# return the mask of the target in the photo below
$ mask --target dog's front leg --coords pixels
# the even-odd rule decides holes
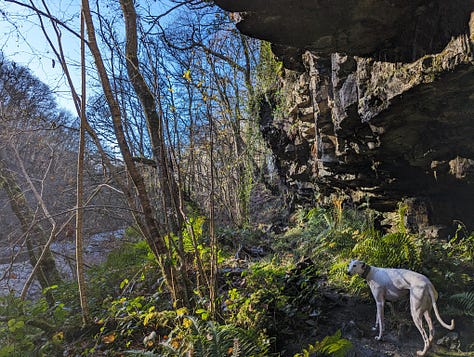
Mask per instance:
[[[378,313],[376,313],[375,324],[372,328],[372,331],[377,331],[378,329],[379,324],[378,323]]]
[[[376,328],[378,324],[379,331],[379,335],[374,338],[377,340],[381,340],[383,335],[384,329],[384,300],[379,300],[381,301],[376,301],[376,311],[377,309],[376,316]]]

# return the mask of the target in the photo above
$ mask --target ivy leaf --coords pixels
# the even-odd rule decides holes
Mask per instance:
[[[123,289],[129,282],[129,281],[127,278],[123,280],[120,284],[120,289]]]

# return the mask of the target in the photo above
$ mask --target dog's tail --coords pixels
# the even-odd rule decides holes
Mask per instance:
[[[451,320],[451,324],[449,325],[443,321],[439,313],[436,302],[437,298],[437,294],[435,289],[434,288],[430,283],[429,286],[429,293],[431,297],[432,301],[432,305],[437,319],[442,326],[447,329],[452,330],[453,330],[455,326],[454,319]]]

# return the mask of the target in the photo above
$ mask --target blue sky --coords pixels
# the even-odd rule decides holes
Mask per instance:
[[[30,69],[35,76],[45,83],[56,93],[59,106],[75,113],[72,99],[61,68],[57,63],[55,56],[45,38],[38,22],[38,18],[29,11],[15,4],[7,3],[2,1],[2,11],[6,12],[7,18],[0,14],[0,49],[6,58]],[[63,14],[64,19],[74,28],[79,28],[79,22],[80,0],[60,1],[49,1],[52,11]],[[65,31],[62,31],[64,49],[71,64],[76,68],[80,60],[80,41]],[[80,83],[80,71],[74,70],[72,74],[76,83]],[[56,62],[53,68],[53,58]]]
[[[0,49],[6,58],[30,69],[34,75],[47,85],[56,93],[59,106],[68,110],[75,115],[75,110],[69,88],[62,70],[58,64],[56,58],[41,29],[37,15],[30,10],[5,0],[0,7]],[[64,22],[71,28],[79,32],[80,24],[80,8],[81,0],[45,0],[52,14]],[[62,43],[73,79],[76,84],[76,90],[80,92],[80,41],[77,37],[62,28]],[[141,0],[139,5],[142,9],[146,8],[157,15],[176,5],[167,1]],[[51,38],[56,42],[56,38],[49,21],[45,19],[46,28]],[[176,13],[172,12],[165,18],[160,19],[161,23],[171,21]],[[33,1],[41,8],[40,1]],[[26,0],[21,0],[22,3],[30,3]],[[91,0],[91,7],[96,6]],[[104,4],[104,9],[109,8]],[[119,6],[117,1],[115,5]]]

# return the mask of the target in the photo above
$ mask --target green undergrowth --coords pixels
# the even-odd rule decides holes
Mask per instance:
[[[408,232],[403,223],[405,206],[400,205],[399,220],[394,222],[392,231],[383,233],[374,228],[373,212],[363,212],[349,209],[343,210],[335,203],[334,207],[326,208],[319,207],[296,214],[294,227],[278,238],[276,245],[280,252],[291,250],[297,260],[307,256],[316,263],[320,272],[327,275],[332,285],[353,293],[360,292],[366,284],[357,277],[350,278],[346,274],[348,264],[351,259],[360,259],[371,265],[386,267],[397,267],[415,270],[428,275],[441,292],[451,295],[455,292],[462,293],[463,288],[473,285],[474,257],[474,233],[469,233],[460,225],[455,235],[446,241],[429,239],[420,235]]]
[[[105,263],[87,270],[87,291],[93,322],[87,326],[81,326],[79,300],[76,284],[71,282],[49,288],[57,302],[49,307],[45,299],[22,301],[13,296],[0,297],[0,316],[5,323],[0,328],[0,356],[53,356],[57,355],[94,356],[186,356],[192,351],[192,356],[296,356],[344,356],[351,348],[351,343],[342,337],[340,331],[328,331],[326,337],[314,334],[315,327],[327,308],[324,296],[328,289],[368,297],[367,283],[358,277],[347,277],[346,272],[350,259],[361,259],[372,265],[409,268],[425,274],[432,280],[444,302],[443,312],[452,316],[474,317],[474,292],[465,286],[473,286],[474,259],[474,237],[461,226],[453,237],[445,241],[434,241],[408,232],[403,225],[404,206],[400,206],[400,218],[392,231],[383,233],[374,228],[373,213],[341,208],[341,200],[335,200],[332,207],[321,207],[299,211],[293,218],[292,226],[283,234],[271,236],[250,229],[240,230],[228,228],[220,232],[221,264],[216,315],[213,319],[206,299],[196,290],[193,307],[177,307],[172,305],[155,259],[148,246],[133,230],[128,230],[124,245],[110,253]],[[269,246],[264,257],[236,256],[235,252],[251,251],[248,246]],[[303,333],[307,338],[297,346],[289,346],[288,341],[296,341]]]

